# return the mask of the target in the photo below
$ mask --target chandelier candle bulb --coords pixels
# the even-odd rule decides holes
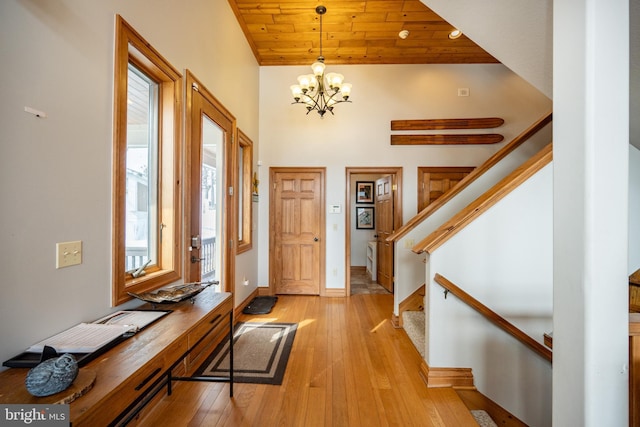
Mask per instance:
[[[298,76],[298,83],[300,84],[289,86],[294,99],[294,104],[303,104],[307,110],[307,114],[315,109],[322,118],[327,111],[333,115],[333,108],[336,103],[349,102],[352,85],[348,83],[343,83],[344,76],[338,73],[324,73],[326,67],[322,53],[322,17],[326,12],[325,6],[317,6],[315,10],[320,17],[320,35],[319,54],[316,61],[311,66],[313,74]]]

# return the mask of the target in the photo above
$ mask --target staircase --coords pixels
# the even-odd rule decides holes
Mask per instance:
[[[406,297],[398,305],[399,323],[423,358],[434,363],[435,367],[426,366],[426,380],[430,387],[442,387],[446,384],[471,389],[477,387],[501,405],[519,416],[527,414],[527,421],[535,425],[547,425],[550,412],[548,394],[538,393],[523,399],[529,389],[547,390],[550,379],[550,368],[538,362],[539,357],[550,360],[545,354],[524,352],[485,319],[479,319],[455,298],[443,296],[440,288],[434,288],[434,274],[444,269],[471,288],[471,293],[494,305],[494,297],[498,295],[496,308],[512,317],[514,322],[530,336],[542,336],[537,330],[548,325],[549,275],[545,256],[550,239],[548,227],[551,169],[552,149],[549,143],[501,179],[461,210],[423,234],[424,238],[412,248],[413,252],[425,257],[418,260],[428,282],[421,296],[428,295],[427,301],[420,298],[420,308],[409,302],[418,290]],[[521,380],[507,387],[497,386],[487,378],[501,374],[487,364],[489,357],[497,357],[503,370],[519,369],[536,379],[527,386],[521,386]],[[427,207],[398,231],[396,243],[402,247],[404,236],[413,237],[410,233],[427,231],[423,225],[431,212]],[[459,191],[491,169],[499,161],[492,159],[452,189]],[[521,143],[543,128],[551,120],[549,114],[516,139]],[[456,332],[440,328],[426,330],[425,311],[429,313],[432,322],[456,325]],[[511,415],[497,418],[491,412],[491,417],[501,425],[526,425]],[[539,414],[529,415],[528,408],[534,406],[544,408]],[[522,247],[517,244],[517,237],[530,243]],[[479,425],[485,414],[477,412],[476,418]],[[427,335],[432,344],[425,355]],[[467,407],[471,410],[485,410],[483,406]],[[498,259],[509,259],[509,264],[499,264]],[[526,271],[528,274],[511,274],[515,271]],[[492,347],[482,347],[485,342],[493,343]],[[504,224],[509,224],[509,230],[505,231]],[[505,419],[516,422],[504,424]]]

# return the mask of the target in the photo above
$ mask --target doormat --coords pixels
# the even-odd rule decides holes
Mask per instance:
[[[266,314],[270,313],[273,307],[277,301],[278,297],[274,296],[260,296],[255,298],[241,311],[245,314]]]
[[[297,323],[277,323],[239,322],[236,326],[234,337],[234,382],[268,384],[280,385],[282,382],[297,328]],[[196,372],[194,376],[229,376],[229,341],[225,340],[219,344],[213,352]]]

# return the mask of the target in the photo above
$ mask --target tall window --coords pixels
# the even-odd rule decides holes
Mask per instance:
[[[238,238],[237,253],[242,253],[252,248],[252,201],[253,179],[253,143],[244,132],[238,129],[238,156],[237,154],[238,166],[237,170],[238,178],[237,192],[238,212]]]
[[[146,75],[132,64],[129,64],[128,71],[126,173],[126,218],[125,241],[125,262],[127,271],[136,270],[157,259],[158,221],[158,115],[158,83]]]
[[[117,16],[116,31],[114,130],[113,269],[113,305],[117,305],[131,298],[127,292],[143,292],[159,288],[180,278],[180,265],[179,260],[181,227],[179,178],[181,113],[180,115],[181,75],[159,53],[119,16]]]

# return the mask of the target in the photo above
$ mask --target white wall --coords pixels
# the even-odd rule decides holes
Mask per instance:
[[[425,359],[430,367],[472,367],[475,385],[480,391],[530,426],[551,426],[551,364],[524,346],[452,295],[444,299],[443,288],[433,281],[434,274],[439,273],[518,327],[538,342],[543,343],[543,333],[552,331],[553,300],[552,247],[552,166],[548,165],[479,217],[431,254],[426,270],[430,281],[426,291],[427,308],[427,342]]]
[[[479,197],[519,166],[551,142],[552,125],[549,124],[513,151],[480,177],[460,192],[434,213],[424,220],[396,242],[395,273],[394,314],[399,314],[399,304],[425,283],[424,268],[423,261],[428,254],[416,254],[410,250],[416,243],[428,236],[439,227],[473,201]]]
[[[640,151],[633,146],[629,146],[629,239],[628,243],[629,247],[628,260],[628,274],[631,274],[640,268]]]
[[[629,39],[629,51],[630,85],[629,89],[630,101],[630,116],[635,118],[640,117],[640,1],[632,0],[629,3],[629,30],[630,34]],[[640,120],[630,120],[630,143],[640,149]]]
[[[629,0],[555,0],[554,5],[554,189],[554,321],[553,424],[560,426],[570,425],[593,426],[608,425],[622,426],[628,423],[628,268],[629,134]]]
[[[553,0],[537,1],[515,0],[422,0],[422,2],[433,10],[513,71],[537,88],[548,97],[552,97],[553,78]]]
[[[309,72],[309,67],[262,67],[260,71],[260,159],[263,165],[260,169],[261,194],[267,193],[269,166],[327,166],[327,204],[345,204],[345,168],[359,166],[403,166],[403,221],[416,214],[417,198],[417,166],[477,166],[503,145],[463,147],[459,146],[390,146],[390,121],[397,119],[443,118],[499,116],[505,118],[506,124],[498,129],[507,142],[552,108],[549,99],[501,65],[334,66],[329,62],[326,69],[344,74],[345,80],[353,84],[352,103],[335,106],[335,116],[328,115],[322,120],[315,112],[305,116],[305,109],[299,105],[289,105],[292,101],[288,87],[295,82],[298,75]],[[326,288],[344,288],[345,212],[340,215],[327,215]],[[260,236],[259,283],[268,283],[268,236]],[[259,205],[259,226],[261,230],[268,230],[268,200],[262,196]],[[469,87],[470,97],[457,97],[458,87]]]
[[[113,63],[115,14],[119,13],[170,62],[179,70],[189,68],[238,119],[238,125],[252,138],[258,149],[258,67],[227,2],[223,1],[193,0],[187,8],[182,3],[141,0],[88,2],[80,0],[23,1],[6,0],[0,3],[0,62],[0,118],[0,195],[2,202],[0,217],[0,269],[2,273],[0,307],[0,360],[5,361],[33,343],[82,321],[90,321],[110,312],[111,266],[111,186]],[[55,270],[55,243],[70,240],[83,240],[83,264]],[[257,263],[257,249],[251,254],[242,255],[238,261],[238,275],[251,274],[253,284],[257,281],[256,269],[248,267]],[[48,113],[47,119],[39,119],[23,111],[26,105]]]

